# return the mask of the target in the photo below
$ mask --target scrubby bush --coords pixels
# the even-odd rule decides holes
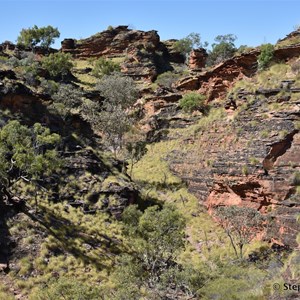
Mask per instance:
[[[294,62],[291,64],[291,69],[294,74],[298,75],[300,72],[300,60],[298,60]]]
[[[18,66],[19,64],[19,59],[13,56],[14,57],[10,57],[6,62],[6,65],[12,68],[14,68]]]
[[[130,255],[122,255],[118,261],[116,268],[112,275],[112,280],[114,284],[114,288],[110,291],[109,299],[119,300],[124,299],[179,299],[180,295],[184,299],[195,299],[196,294],[198,289],[202,287],[205,281],[203,273],[190,266],[176,264],[176,258],[179,253],[184,247],[184,236],[185,220],[175,207],[166,205],[162,208],[155,206],[149,207],[143,213],[133,205],[127,208],[123,213],[124,231],[125,235],[129,238],[132,250]]]
[[[57,91],[54,95],[53,93],[52,99],[56,102],[64,103],[66,105],[70,108],[74,108],[79,106],[80,105],[82,100],[83,94],[82,90],[79,89],[69,84],[60,84]]]
[[[49,73],[52,77],[59,77],[63,78],[70,73],[71,70],[73,66],[73,64],[71,60],[71,56],[69,53],[65,53],[57,52],[59,53],[52,54],[42,59],[42,65]]]
[[[96,87],[100,91],[102,96],[103,96],[107,99],[107,103],[114,105],[121,105],[123,109],[130,107],[137,99],[138,91],[134,82],[131,78],[123,76],[120,74],[116,73],[109,76],[104,76]]]
[[[0,64],[6,64],[8,60],[8,57],[1,55],[0,56]]]
[[[215,215],[217,220],[224,229],[230,240],[232,248],[233,248],[237,258],[243,259],[244,250],[244,246],[250,243],[257,235],[259,233],[263,231],[265,224],[266,218],[253,208],[232,206],[222,206],[218,207],[215,211]]]
[[[52,280],[43,288],[30,299],[37,300],[56,300],[60,299],[69,300],[95,300],[102,299],[101,296],[100,291],[97,287],[93,286],[93,287],[79,281],[74,278],[66,278],[62,277],[57,279]]]
[[[119,64],[115,63],[112,61],[102,57],[100,58],[94,62],[94,67],[92,72],[92,76],[93,75],[98,78],[102,78],[105,75],[109,75],[113,73],[113,72],[117,72],[120,71],[120,67]]]
[[[21,125],[19,121],[15,120],[6,124],[0,131],[0,201],[5,194],[10,199],[14,193],[13,186],[22,178],[26,178],[26,181],[37,185],[59,168],[61,161],[57,149],[60,142],[60,136],[55,133],[51,133],[49,129],[36,122],[32,128]],[[37,206],[37,198],[35,198],[36,202],[36,208]]]
[[[172,88],[172,86],[180,77],[180,75],[169,71],[164,73],[163,73],[158,76],[156,82],[158,84],[162,86],[164,86],[168,88]]]
[[[236,54],[239,55],[246,53],[254,49],[255,48],[250,47],[246,45],[242,45],[236,50]]]
[[[66,122],[69,118],[71,115],[71,111],[75,109],[79,110],[83,100],[83,92],[80,90],[69,84],[62,84],[58,86],[57,90],[52,96],[53,102],[50,108],[54,109],[64,120]]]
[[[41,66],[40,62],[34,54],[30,52],[22,52],[20,58],[20,59],[13,57],[9,58],[6,62],[6,65],[12,68],[17,68],[16,72],[22,75],[28,85],[33,86],[37,86],[39,83],[38,77],[40,70],[40,66]]]
[[[207,105],[205,104],[206,96],[204,95],[193,92],[190,93],[186,94],[185,94],[181,100],[180,99],[179,106],[186,112],[192,112],[198,110],[203,112],[207,111]]]
[[[41,79],[40,83],[40,87],[42,88],[44,93],[50,95],[51,95],[55,94],[58,90],[58,83],[55,83],[57,82],[51,80]]]
[[[258,63],[258,67],[260,70],[264,70],[265,69],[269,66],[271,61],[272,61],[274,52],[274,47],[272,44],[268,43],[269,44],[265,44],[261,45],[260,51],[261,51],[257,61]]]
[[[298,186],[300,186],[300,172],[295,172],[293,176],[293,185]]]

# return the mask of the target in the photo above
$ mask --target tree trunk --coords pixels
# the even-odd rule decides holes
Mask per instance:
[[[239,256],[235,245],[231,235],[230,232],[226,231],[228,232],[226,232],[228,236],[230,239],[231,244],[233,248],[237,258],[239,258]]]

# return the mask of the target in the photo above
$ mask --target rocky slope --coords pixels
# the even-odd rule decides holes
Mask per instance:
[[[183,144],[193,144],[192,150],[187,153],[183,150],[175,149],[169,160],[172,170],[188,184],[190,192],[196,195],[200,202],[212,213],[214,208],[225,205],[239,205],[253,207],[271,216],[274,222],[270,229],[269,238],[293,247],[297,247],[296,238],[300,228],[297,218],[300,211],[299,194],[296,189],[295,179],[299,173],[300,162],[299,151],[300,85],[290,70],[274,79],[274,75],[267,73],[263,79],[258,79],[257,65],[258,49],[233,57],[205,72],[194,72],[191,76],[180,79],[176,84],[176,90],[162,90],[160,94],[148,98],[145,106],[147,125],[143,128],[149,131],[148,137],[151,141],[174,139],[180,139]],[[186,91],[196,91],[207,96],[208,101],[214,106],[226,108],[221,116],[192,116],[182,115],[176,103]],[[298,59],[300,52],[300,45],[290,45],[274,50],[274,63],[278,65],[278,69],[291,64]],[[180,133],[182,128],[187,128],[185,133]],[[213,110],[212,114],[218,114]]]
[[[124,60],[121,66],[121,71],[137,80],[142,79],[152,81],[156,79],[157,75],[165,71],[171,70],[170,62],[181,62],[185,61],[182,55],[172,49],[172,42],[162,43],[159,36],[156,31],[152,30],[147,32],[138,30],[129,29],[128,26],[119,26],[99,33],[89,38],[78,41],[71,39],[65,39],[62,43],[61,52],[70,53],[76,58],[88,58],[111,57],[118,57]]]
[[[62,43],[62,52],[71,53],[76,61],[101,57],[121,59],[121,72],[139,82],[141,97],[135,105],[140,119],[136,125],[147,137],[149,151],[134,168],[132,178],[126,174],[124,164],[104,153],[99,137],[83,119],[75,113],[68,124],[50,109],[51,95],[29,85],[12,70],[6,68],[0,69],[0,127],[15,117],[28,125],[38,122],[45,124],[54,132],[70,131],[62,149],[65,162],[64,168],[54,177],[47,180],[50,193],[37,195],[41,205],[39,213],[35,213],[30,205],[33,198],[33,191],[21,184],[17,188],[19,196],[14,205],[5,205],[1,202],[0,215],[0,277],[20,299],[27,299],[29,291],[47,282],[49,274],[57,279],[61,273],[67,273],[97,285],[107,278],[113,267],[119,254],[129,252],[121,233],[120,217],[125,207],[143,200],[169,202],[180,208],[188,220],[186,235],[192,249],[187,256],[191,261],[201,259],[209,261],[214,269],[225,254],[218,253],[226,244],[221,228],[213,224],[207,213],[212,215],[217,207],[235,205],[254,208],[270,218],[266,229],[257,239],[276,248],[297,250],[299,246],[297,238],[300,228],[298,218],[300,211],[300,89],[299,70],[292,67],[299,62],[300,44],[285,45],[286,41],[299,37],[295,32],[280,42],[274,53],[274,67],[259,73],[257,69],[258,48],[241,54],[203,71],[207,54],[204,49],[193,50],[189,59],[188,76],[183,76],[174,84],[167,86],[157,85],[156,89],[151,84],[159,74],[168,70],[176,72],[183,67],[184,57],[173,49],[174,39],[162,43],[156,31],[129,30],[127,26],[118,26],[83,40],[65,39]],[[191,90],[205,95],[210,109],[206,115],[200,112],[184,113],[178,104],[181,98]],[[17,56],[20,50],[11,43],[3,43],[0,47],[1,56],[6,59],[13,55]],[[99,103],[103,100],[97,91],[84,89],[84,96]],[[297,273],[290,274],[287,267],[285,274],[286,280],[295,279]],[[73,76],[73,86],[79,89],[79,80]],[[27,205],[18,206],[20,197],[27,201]],[[12,277],[4,276],[11,271]],[[280,272],[281,265],[275,268]]]

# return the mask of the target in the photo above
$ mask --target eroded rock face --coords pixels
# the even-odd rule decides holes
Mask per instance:
[[[75,207],[81,207],[84,213],[93,213],[97,210],[101,210],[106,211],[116,218],[120,218],[123,211],[130,204],[137,204],[138,192],[134,184],[130,181],[129,177],[118,178],[118,176],[114,176],[112,180],[109,179],[113,173],[121,172],[122,165],[115,161],[115,166],[109,167],[96,155],[90,150],[75,150],[72,155],[66,156],[65,161],[66,159],[65,175],[59,183],[56,183],[57,187],[58,198],[67,200],[69,205]],[[75,175],[77,184],[72,181]]]
[[[121,64],[121,71],[135,80],[144,80],[152,82],[155,80],[158,74],[157,66],[156,66],[153,53],[142,52],[138,49],[133,48],[129,53],[126,60]]]
[[[300,37],[300,29],[298,29],[293,31],[287,35],[286,36],[285,38],[281,39],[279,39],[277,43],[280,44],[282,42],[290,40],[294,38]]]
[[[169,39],[171,40],[164,41],[162,42],[167,49],[167,50],[169,54],[169,58],[170,62],[182,64],[185,62],[185,56],[180,52],[175,49],[174,48],[174,44],[178,41],[175,39]]]
[[[166,45],[160,42],[160,38],[156,31],[146,31],[132,30],[125,26],[118,26],[118,27],[107,30],[85,39],[78,41],[71,39],[66,39],[62,41],[61,52],[71,53],[74,57],[86,59],[86,58],[113,57],[120,57],[124,60],[121,66],[121,71],[136,80],[145,80],[151,82],[155,80],[158,74],[172,69],[170,66],[171,56]]]
[[[62,52],[69,52],[73,54],[78,58],[88,58],[93,57],[97,58],[106,55],[111,55],[123,54],[129,46],[133,46],[138,49],[143,49],[151,51],[157,48],[159,44],[160,40],[158,35],[156,31],[150,31],[146,32],[137,30],[132,30],[128,29],[128,26],[119,26],[112,29],[106,30],[93,36],[89,38],[78,41],[71,39],[65,39],[62,43]]]
[[[244,103],[248,103],[248,107],[241,111],[232,119],[234,113],[230,108],[222,118],[201,130],[192,138],[194,147],[187,153],[182,154],[178,151],[176,161],[170,159],[172,170],[188,183],[189,189],[212,214],[217,206],[234,205],[252,207],[269,216],[273,220],[264,236],[266,240],[274,239],[292,247],[297,247],[296,237],[300,229],[297,217],[300,212],[300,195],[296,193],[295,176],[300,170],[300,134],[299,129],[296,125],[300,118],[299,100],[290,100],[286,102],[281,102],[278,110],[267,109],[268,105],[277,101],[275,96],[257,97],[251,104],[247,100],[246,91],[241,91],[241,95],[237,95],[236,104],[238,108]]]
[[[257,59],[258,51],[254,50],[254,51],[234,57],[225,61],[226,62],[221,63],[210,70],[199,74],[192,77],[183,78],[182,80],[178,81],[176,87],[180,90],[197,90],[201,93],[207,96],[208,101],[212,101],[214,99],[220,98],[226,95],[228,89],[232,87],[235,82],[245,76],[250,77],[256,73],[257,69]]]
[[[180,90],[193,90],[206,95],[208,101],[224,98],[231,87],[239,80],[246,77],[252,77],[257,71],[257,59],[260,52],[256,49],[249,52],[239,55],[225,61],[217,65],[210,70],[193,76],[189,76],[181,79],[176,83],[176,87]],[[300,45],[294,45],[274,50],[274,56],[277,61],[286,61],[294,57],[298,57],[300,53]]]
[[[199,49],[194,49],[191,53],[189,59],[189,68],[192,70],[199,71],[203,68],[204,68],[206,64],[206,60],[208,56],[208,55],[205,49],[201,48]]]

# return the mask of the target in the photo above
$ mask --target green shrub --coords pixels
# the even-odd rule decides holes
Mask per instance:
[[[242,168],[242,174],[246,176],[249,175],[249,170],[247,166],[248,165],[243,165]]]
[[[300,73],[300,60],[298,60],[294,62],[291,64],[291,69],[293,73],[297,75],[298,74]]]
[[[102,78],[105,75],[110,75],[111,73],[120,71],[120,67],[119,64],[116,63],[111,60],[108,60],[102,57],[100,58],[94,62],[94,67],[92,72],[92,76],[93,75],[98,78]]]
[[[66,278],[62,277],[60,278],[51,280],[46,286],[40,289],[41,290],[34,295],[29,299],[36,300],[55,300],[59,299],[72,300],[92,300],[101,299],[101,295],[100,291],[97,287],[93,287],[79,281],[74,278]]]
[[[300,172],[295,172],[293,178],[293,185],[298,186],[300,186]]]
[[[258,68],[261,70],[266,69],[269,65],[273,58],[274,51],[274,47],[272,44],[268,43],[269,44],[265,44],[261,45],[261,51],[257,61],[258,63]]]
[[[58,77],[58,76],[62,78],[69,74],[73,66],[73,64],[71,61],[71,55],[68,53],[63,53],[59,52],[54,54],[50,54],[48,57],[44,57],[42,60],[42,65],[49,73],[52,77]]]
[[[167,88],[172,88],[173,83],[175,83],[180,77],[180,75],[169,71],[161,74],[157,77],[156,83],[162,86],[169,87]]]
[[[202,111],[206,111],[207,109],[207,105],[205,104],[206,96],[204,95],[193,92],[187,94],[185,94],[181,100],[180,99],[179,106],[186,112],[192,112],[198,110]]]

